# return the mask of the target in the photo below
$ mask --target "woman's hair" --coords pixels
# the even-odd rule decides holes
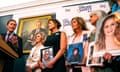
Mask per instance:
[[[99,31],[98,38],[95,44],[96,45],[96,49],[97,51],[102,50],[106,48],[105,39],[104,26],[106,21],[109,19],[113,18],[114,20],[115,15],[109,15],[106,17],[105,18],[102,23],[102,25]]]
[[[50,19],[49,18],[48,23],[51,21],[56,24],[58,29],[61,27],[61,23],[56,19]]]
[[[73,54],[75,50],[76,51],[77,50],[78,51],[77,54],[79,54],[79,48],[74,48],[73,50]]]
[[[119,24],[116,28],[115,32],[115,36],[118,35],[119,35],[120,31],[120,26]]]
[[[75,19],[83,31],[84,30],[88,30],[85,22],[83,18],[81,17],[76,17],[72,18],[72,21]]]
[[[120,12],[115,12],[113,13],[115,16],[115,22],[118,24],[115,31],[115,36],[119,35],[120,33]]]
[[[112,14],[115,15],[115,20],[117,24],[120,24],[120,11],[117,11],[111,14],[112,16]]]
[[[43,44],[46,38],[44,33],[42,32],[37,32],[35,35],[35,40],[37,36],[39,33],[41,36],[42,42]],[[35,41],[31,44],[33,45],[36,45],[36,41]]]

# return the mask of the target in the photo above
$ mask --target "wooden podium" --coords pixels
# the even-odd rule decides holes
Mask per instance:
[[[18,58],[19,57],[17,53],[11,48],[5,43],[7,42],[4,42],[0,34],[0,50],[3,54],[4,53],[10,57],[14,59]],[[0,72],[2,72],[2,71],[4,64],[4,58],[3,60],[0,56]]]

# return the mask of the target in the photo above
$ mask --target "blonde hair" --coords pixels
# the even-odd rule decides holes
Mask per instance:
[[[40,34],[41,35],[42,43],[43,44],[46,38],[45,34],[42,32],[37,32],[35,35],[35,40],[38,34]],[[36,40],[32,42],[32,45],[36,45]]]
[[[119,23],[120,25],[120,12],[118,11],[116,12],[114,12],[113,15],[115,15],[115,19],[116,23]]]
[[[103,50],[106,48],[105,40],[105,36],[104,29],[103,29],[106,21],[112,18],[114,19],[115,17],[115,15],[111,14],[113,15],[110,15],[104,18],[103,22],[102,23],[101,27],[99,31],[98,38],[95,44],[96,48],[96,51]]]

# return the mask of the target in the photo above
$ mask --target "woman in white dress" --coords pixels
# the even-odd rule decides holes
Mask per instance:
[[[38,62],[41,63],[40,66],[42,68],[44,68],[44,66],[40,61],[40,50],[46,47],[43,46],[43,43],[45,39],[45,37],[43,33],[38,32],[35,36],[35,42],[34,43],[35,45],[32,49],[27,59],[26,64],[27,72],[31,72],[36,70],[39,66],[37,65],[39,65]],[[38,69],[40,70],[40,68]],[[40,72],[41,71],[39,71],[39,72]]]
[[[88,51],[88,36],[89,30],[88,32],[87,26],[83,18],[81,17],[74,17],[74,19],[73,17],[71,21],[72,25],[71,23],[72,27],[74,34],[73,32],[72,36],[69,37],[68,42],[69,44],[80,43],[80,42],[83,43],[83,54],[82,63],[80,64],[85,64],[86,62],[87,55]],[[85,72],[83,71],[82,71],[81,66],[80,66],[76,68],[76,65],[73,65],[72,67],[72,71],[75,72]]]

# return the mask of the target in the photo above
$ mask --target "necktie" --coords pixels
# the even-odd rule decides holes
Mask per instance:
[[[10,37],[10,32],[7,37],[6,42],[8,42]]]

